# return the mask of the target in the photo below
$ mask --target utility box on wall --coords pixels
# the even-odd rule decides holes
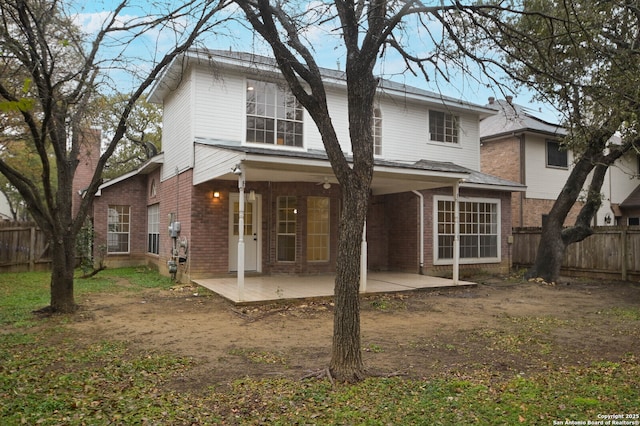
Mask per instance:
[[[177,238],[180,232],[181,228],[181,223],[176,221],[169,224],[168,230],[169,232],[169,236],[172,238]]]

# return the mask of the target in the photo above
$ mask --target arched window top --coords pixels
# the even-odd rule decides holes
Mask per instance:
[[[151,197],[155,197],[157,194],[157,186],[155,178],[154,180],[153,178],[150,185],[149,196]]]

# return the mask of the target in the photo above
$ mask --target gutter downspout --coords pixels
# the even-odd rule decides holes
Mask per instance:
[[[424,198],[423,194],[415,190],[411,190],[419,199],[419,216],[420,220],[419,233],[420,236],[419,241],[420,252],[419,257],[419,274],[424,275],[424,222]]]
[[[520,154],[519,163],[520,161],[520,183],[526,186],[526,166],[525,139],[525,135],[526,134],[522,133],[519,138],[520,142],[519,146]],[[524,227],[524,206],[526,195],[527,197],[526,191],[521,191],[519,195],[519,226]]]
[[[453,190],[454,204],[454,231],[453,254],[453,271],[452,275],[454,285],[459,285],[459,274],[460,252],[460,228],[459,187],[461,180],[457,180],[454,184]]]

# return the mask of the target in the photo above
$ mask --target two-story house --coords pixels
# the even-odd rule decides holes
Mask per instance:
[[[547,122],[525,107],[514,103],[512,97],[508,97],[504,100],[489,99],[488,108],[493,108],[498,112],[482,119],[480,123],[481,171],[526,185],[526,191],[512,194],[512,222],[514,227],[540,227],[569,176],[574,159],[572,150],[563,149],[561,142],[568,132],[561,125]],[[638,193],[638,157],[635,152],[630,152],[614,164],[608,171],[602,190],[603,203],[596,216],[595,225],[636,224],[640,209],[640,193]],[[565,221],[566,225],[573,224],[583,204],[578,200]]]
[[[317,274],[334,272],[342,196],[314,121],[289,92],[272,58],[232,52],[191,50],[177,58],[155,84],[148,99],[163,105],[163,152],[137,170],[102,185],[95,204],[93,220],[97,246],[105,249],[107,264],[156,263],[162,273],[177,273],[181,280],[224,275],[241,270],[264,274]],[[492,109],[388,81],[381,80],[374,115],[375,164],[366,229],[364,262],[371,271],[397,271],[450,276],[454,268],[507,269],[507,255],[511,225],[511,192],[524,190],[522,185],[480,172],[479,121],[495,113]],[[350,150],[344,73],[333,70],[323,70],[332,120],[348,158]],[[454,252],[455,239],[459,239],[459,251]],[[456,205],[460,212],[456,222]]]

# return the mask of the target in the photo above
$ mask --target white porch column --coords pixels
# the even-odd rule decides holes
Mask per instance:
[[[366,220],[365,220],[363,228],[361,247],[360,270],[360,292],[366,292],[367,280],[367,266],[368,262],[367,249],[366,233],[367,227]]]
[[[242,167],[239,163],[233,173],[238,173],[239,205],[239,210],[238,233],[239,237],[237,251],[238,249],[237,262],[237,280],[238,300],[243,302],[244,296],[245,254],[244,229],[245,197],[244,191],[245,187],[245,175]]]
[[[453,284],[456,285],[459,283],[459,273],[460,251],[460,229],[459,196],[459,187],[460,181],[456,181],[453,188],[454,206],[454,231],[453,254]]]

